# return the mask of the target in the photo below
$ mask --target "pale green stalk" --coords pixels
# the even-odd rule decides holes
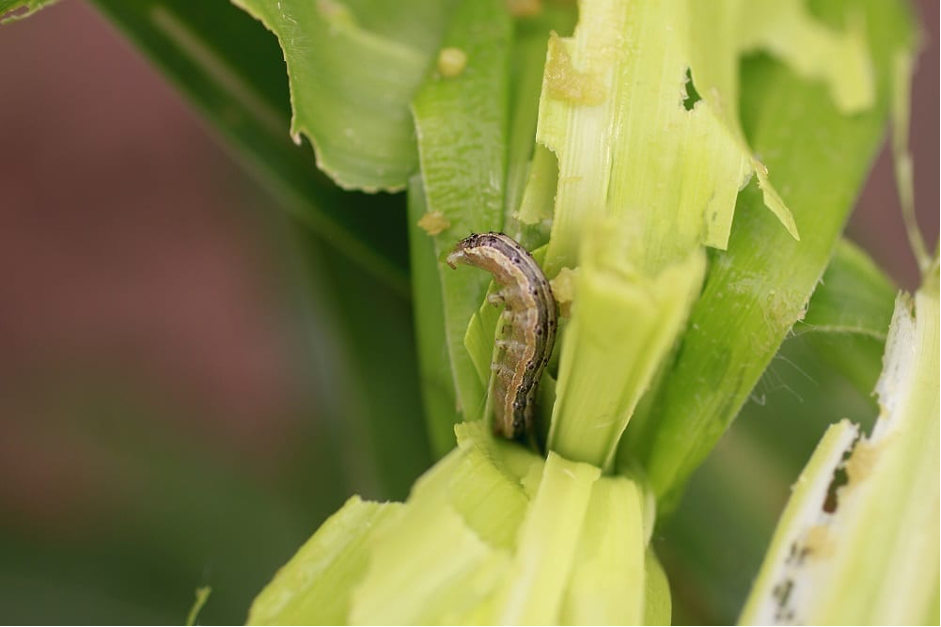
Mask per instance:
[[[577,281],[573,314],[565,330],[548,444],[549,448],[571,459],[583,460],[606,469],[611,468],[618,442],[663,355],[668,351],[685,320],[686,313],[700,284],[705,264],[704,254],[696,250],[681,262],[668,266],[650,279],[635,271],[633,265],[625,262],[627,254],[617,236],[618,228],[597,229],[585,250]]]

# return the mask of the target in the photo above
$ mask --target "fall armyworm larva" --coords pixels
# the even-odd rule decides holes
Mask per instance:
[[[495,373],[492,392],[495,418],[494,427],[496,432],[508,438],[516,438],[530,431],[537,387],[553,348],[557,324],[556,305],[550,285],[540,267],[528,252],[516,241],[501,233],[473,234],[459,242],[446,261],[453,268],[462,263],[483,269],[491,273],[502,290],[490,296],[495,304],[504,303],[502,339],[497,341],[498,355],[491,367]]]

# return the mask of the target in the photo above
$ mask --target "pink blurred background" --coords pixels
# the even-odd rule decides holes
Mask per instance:
[[[171,430],[261,481],[275,481],[292,450],[293,422],[312,402],[292,344],[288,259],[278,245],[284,227],[278,209],[254,188],[207,132],[207,127],[166,81],[86,3],[70,0],[31,19],[0,29],[0,197],[0,509],[6,534],[32,533],[36,538],[84,538],[108,512],[120,511],[119,501],[135,488],[113,464],[101,462],[95,447],[54,426],[69,418],[77,401],[97,412],[96,399],[116,390],[134,407],[157,408],[134,418],[168,423]],[[914,83],[912,148],[915,156],[916,201],[921,226],[933,250],[938,234],[938,18],[938,2],[919,1],[927,40]],[[848,231],[904,287],[913,288],[917,274],[900,219],[890,156],[883,151],[858,203]],[[0,571],[0,588],[14,575]],[[173,620],[173,615],[157,613],[153,620]]]

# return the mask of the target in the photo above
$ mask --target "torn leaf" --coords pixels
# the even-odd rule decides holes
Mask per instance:
[[[899,295],[886,347],[883,372],[876,388],[881,412],[870,436],[862,435],[844,462],[844,453],[850,450],[857,429],[845,420],[830,427],[801,476],[781,518],[760,573],[740,620],[746,624],[928,624],[938,622],[939,491],[939,313],[938,275],[936,264],[913,299]],[[825,511],[826,490],[839,468],[845,468],[848,483],[836,490],[836,501]]]
[[[298,143],[306,135],[314,146],[318,166],[343,188],[370,191],[403,189],[409,176],[417,170],[417,154],[409,103],[423,79],[447,20],[451,3],[428,0],[389,3],[382,0],[232,0],[260,21],[278,37],[286,61],[293,112],[290,133]]]

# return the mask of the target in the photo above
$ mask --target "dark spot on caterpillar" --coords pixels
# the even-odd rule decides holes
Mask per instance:
[[[494,395],[495,431],[508,438],[515,438],[532,429],[532,416],[539,379],[549,359],[554,344],[557,311],[550,285],[539,266],[527,251],[511,238],[503,234],[490,232],[486,234],[473,234],[461,241],[447,258],[447,263],[453,268],[457,262],[484,269],[492,274],[495,282],[503,288],[502,293],[506,307],[505,322],[501,327],[501,333],[512,335],[514,350],[497,351],[495,374],[491,380],[490,393]],[[533,297],[524,299],[523,295]]]

